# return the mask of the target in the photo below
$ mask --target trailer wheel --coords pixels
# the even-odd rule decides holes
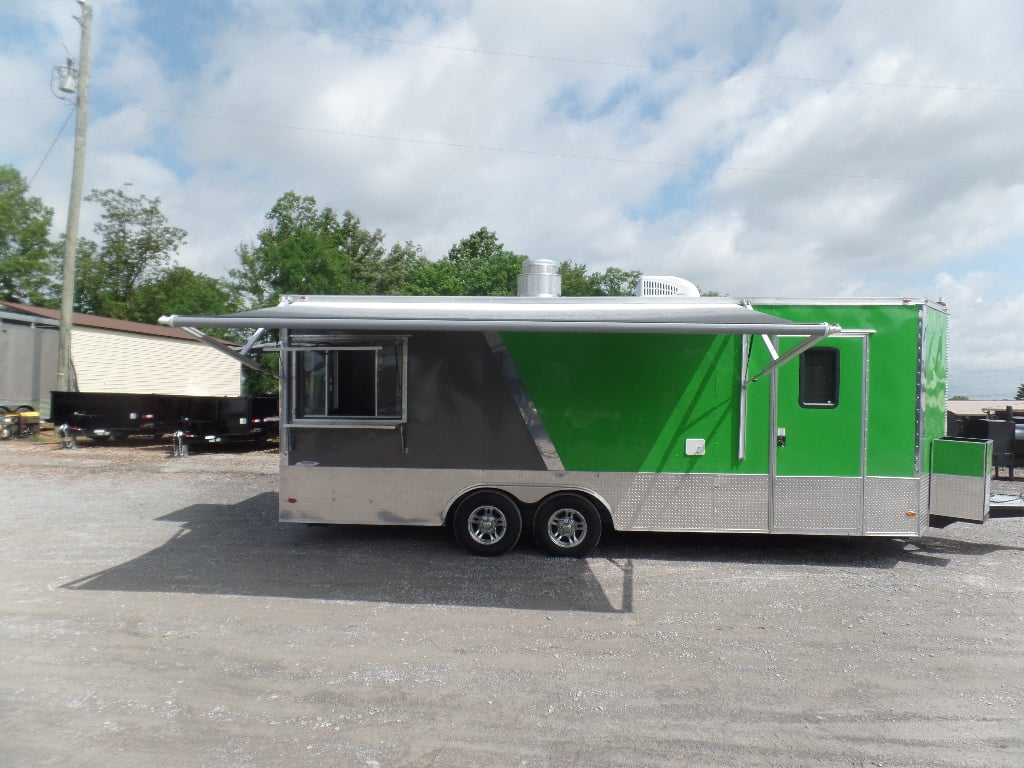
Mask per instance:
[[[574,493],[560,493],[546,499],[537,510],[534,520],[533,530],[535,539],[539,547],[551,555],[567,557],[585,557],[598,545],[602,531],[602,523],[600,514],[594,504],[584,496]]]
[[[473,493],[460,502],[455,511],[452,520],[454,534],[460,545],[473,554],[487,556],[500,555],[512,549],[519,539],[522,529],[522,516],[517,503],[505,494],[487,491]]]

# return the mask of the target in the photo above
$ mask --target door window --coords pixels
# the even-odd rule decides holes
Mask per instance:
[[[799,376],[799,404],[805,408],[837,408],[839,403],[839,350],[834,347],[814,347],[801,354]]]

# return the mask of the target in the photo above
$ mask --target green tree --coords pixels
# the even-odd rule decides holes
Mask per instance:
[[[372,232],[364,228],[356,215],[347,210],[341,218],[329,207],[320,208],[313,196],[302,196],[290,191],[280,197],[267,215],[269,224],[259,232],[255,243],[243,243],[237,250],[240,266],[229,271],[230,282],[242,306],[255,307],[275,304],[283,294],[334,294],[357,295],[404,292],[407,269],[420,258],[418,249],[410,243],[393,246],[389,251],[383,246],[384,236],[379,229]]]
[[[640,271],[629,271],[614,267],[609,267],[602,273],[596,274],[597,295],[606,296],[628,296],[634,293],[642,275]]]
[[[154,324],[161,315],[177,314],[182,315],[210,315],[223,314],[234,310],[229,290],[221,281],[183,266],[175,265],[165,269],[154,279],[139,286],[128,315],[124,319]]]
[[[1021,401],[1024,400],[1024,383],[1021,383],[1018,387],[1015,398],[1015,400]]]
[[[527,257],[516,254],[506,249],[494,233],[484,227],[452,246],[447,256],[454,281],[455,294],[479,296],[514,296],[517,292],[517,278]],[[438,268],[443,272],[446,268]]]
[[[0,299],[43,306],[58,303],[62,261],[56,244],[48,239],[52,221],[52,209],[46,207],[40,199],[28,195],[28,184],[15,168],[0,165]]]
[[[563,260],[559,268],[562,279],[562,296],[626,296],[634,293],[641,276],[641,272],[624,270],[612,266],[603,272],[589,273],[585,265]]]
[[[597,295],[593,276],[588,273],[586,265],[566,260],[561,263],[558,270],[561,277],[561,295],[568,297],[581,297]]]
[[[85,199],[102,207],[101,219],[94,227],[101,240],[94,248],[87,247],[79,254],[76,296],[76,303],[82,311],[120,319],[131,319],[146,311],[138,290],[143,286],[160,280],[172,264],[172,257],[187,237],[185,230],[169,225],[159,206],[161,200],[143,195],[131,196],[121,189],[93,190]]]
[[[423,255],[420,247],[408,241],[401,244],[395,244],[378,260],[371,262],[362,262],[360,266],[364,275],[365,293],[377,295],[407,295],[416,293],[411,281],[419,265],[430,262]]]
[[[461,295],[462,286],[458,278],[455,265],[446,259],[435,261],[422,256],[407,263],[402,293],[406,295],[441,296]]]

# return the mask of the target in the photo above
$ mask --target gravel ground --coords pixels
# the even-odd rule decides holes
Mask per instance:
[[[440,529],[322,528],[276,524],[277,451],[213,451],[173,460],[166,445],[139,443],[60,450],[52,442],[0,441],[4,487],[0,516],[0,766],[13,766],[748,766],[1002,767],[1024,766],[1024,519],[997,519],[980,526],[957,523],[919,540],[625,534],[608,536],[592,557],[578,562],[547,558],[528,544],[496,560],[469,557]],[[1019,494],[1024,483],[1002,481],[994,490]]]

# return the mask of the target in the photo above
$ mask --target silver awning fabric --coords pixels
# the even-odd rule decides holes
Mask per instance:
[[[719,298],[637,297],[561,298],[484,297],[321,296],[286,297],[278,306],[219,316],[162,316],[160,323],[174,327],[371,331],[518,331],[793,335],[823,337],[842,330],[837,326],[823,323],[795,323],[757,311],[739,301]]]

